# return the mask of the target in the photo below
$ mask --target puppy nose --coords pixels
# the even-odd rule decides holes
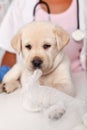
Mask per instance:
[[[42,63],[42,60],[38,59],[34,59],[32,62],[33,66],[37,68],[40,68]]]

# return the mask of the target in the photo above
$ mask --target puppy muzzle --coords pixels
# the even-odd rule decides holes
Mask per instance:
[[[34,58],[32,61],[33,68],[35,69],[39,68],[40,69],[43,62],[40,58]]]

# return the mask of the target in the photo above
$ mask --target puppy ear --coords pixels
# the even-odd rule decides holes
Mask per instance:
[[[15,35],[12,40],[11,44],[15,51],[16,50],[19,54],[22,48],[22,42],[21,37],[21,33],[19,33]]]
[[[54,30],[55,36],[56,36],[57,46],[59,51],[63,49],[69,42],[70,38],[69,39],[69,34],[63,29],[61,27],[57,27],[57,25]]]

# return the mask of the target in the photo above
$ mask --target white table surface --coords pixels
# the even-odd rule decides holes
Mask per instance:
[[[20,90],[18,90],[16,91],[11,94],[6,94],[4,93],[0,94],[0,130],[68,130],[67,128],[63,129],[61,128],[63,127],[58,127],[58,126],[60,122],[58,121],[53,121],[49,120],[41,113],[42,114],[38,113],[31,113],[27,111],[25,111],[21,105],[20,98]],[[76,87],[77,93],[77,98],[81,98],[82,99],[87,100],[87,73],[85,72],[79,72],[74,74],[73,75],[73,81]],[[59,129],[60,128],[62,129]]]

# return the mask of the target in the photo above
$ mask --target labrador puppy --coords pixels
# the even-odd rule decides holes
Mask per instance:
[[[72,79],[70,69],[69,62],[67,56],[64,54],[63,49],[67,44],[69,41],[69,36],[67,32],[60,27],[58,27],[54,25],[49,22],[43,22],[39,21],[41,22],[33,22],[23,27],[14,37],[12,41],[12,46],[18,53],[21,57],[21,62],[17,62],[13,67],[4,77],[3,82],[4,86],[4,90],[8,93],[12,92],[14,90],[20,86],[17,82],[18,79],[20,78],[22,82],[25,79],[26,75],[26,68],[29,72],[29,76],[35,71],[33,70],[40,69],[43,73],[43,74],[40,79],[40,83],[41,85],[45,85],[51,87],[53,87],[62,91],[65,93],[73,96],[74,94],[74,88],[72,83]],[[16,84],[15,82],[16,80]]]

